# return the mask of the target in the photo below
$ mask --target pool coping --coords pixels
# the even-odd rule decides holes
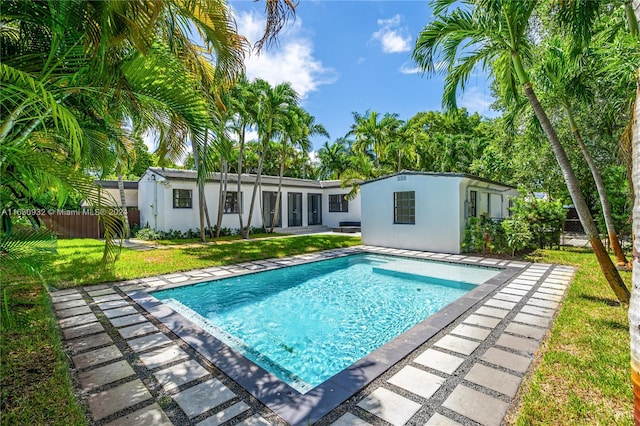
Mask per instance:
[[[503,265],[498,261],[488,264],[479,263],[480,259],[461,255],[459,261],[449,254],[446,259],[438,258],[438,254],[408,250],[388,252],[384,249],[370,246],[359,246],[346,249],[335,249],[322,252],[330,255],[306,259],[302,256],[288,257],[297,261],[282,261],[280,266],[255,270],[238,271],[231,275],[205,278],[125,291],[130,298],[257,399],[288,423],[292,425],[311,424],[322,418],[437,334],[498,288],[512,279],[530,263],[522,262],[507,262]],[[503,269],[500,273],[454,301],[439,311],[306,393],[302,394],[273,375],[235,351],[183,316],[151,295],[151,292],[255,273],[351,255],[360,253],[382,254],[471,266]]]

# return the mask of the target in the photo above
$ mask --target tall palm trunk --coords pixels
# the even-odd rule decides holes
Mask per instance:
[[[572,169],[565,151],[548,117],[539,102],[530,82],[526,80],[523,84],[525,94],[549,141],[555,157],[560,167],[569,192],[584,230],[597,258],[601,269],[608,283],[621,303],[627,305],[630,298],[630,293],[602,243],[595,223],[580,189],[578,181]]]
[[[199,220],[200,238],[202,242],[206,242],[205,227],[204,223],[205,213],[205,205],[204,176],[200,160],[199,151],[197,146],[193,146],[193,154],[195,166],[197,173],[198,204],[199,212]]]
[[[622,266],[627,264],[627,260],[620,245],[613,220],[611,207],[601,175],[582,138],[582,136],[575,122],[572,110],[569,106],[565,105],[564,107],[568,117],[573,134],[587,163],[595,182],[601,205],[606,227],[613,251],[617,261],[618,265]]]
[[[633,233],[634,237],[633,252],[632,292],[629,313],[629,328],[631,340],[630,348],[632,381],[634,392],[634,415],[637,425],[640,418],[640,118],[640,68],[638,68],[638,76],[636,97],[631,129],[632,129],[633,187],[635,198],[633,212]],[[633,0],[633,6],[636,22],[640,20],[640,0]]]
[[[608,283],[622,304],[629,305],[630,293],[602,243],[595,223],[580,189],[578,181],[573,171],[565,151],[561,144],[557,134],[545,111],[542,107],[534,91],[528,76],[524,68],[518,52],[514,51],[511,55],[516,73],[526,96],[550,144],[555,157],[561,169],[564,179],[583,228],[598,260],[601,269]]]
[[[239,207],[238,211],[239,231],[242,238],[247,238],[247,236],[244,229],[242,213],[243,215],[243,206],[241,192],[242,169],[243,159],[243,155],[245,140],[246,130],[243,124],[240,137],[238,158],[237,181],[237,191]]]
[[[223,158],[222,161],[222,170],[219,187],[219,194],[218,213],[216,227],[215,237],[218,238],[220,237],[221,227],[223,216],[223,209],[226,198],[227,191],[227,187],[228,167],[227,160]],[[238,198],[238,203],[240,203],[240,199]],[[241,195],[238,192],[238,197]]]
[[[262,151],[259,158],[258,167],[254,184],[250,206],[247,221],[245,232],[245,238],[249,237],[251,227],[251,223],[255,202],[256,197],[260,183],[264,160],[268,146],[268,143],[271,137],[270,133],[269,135],[266,135],[262,145]]]
[[[271,219],[271,224],[269,232],[273,233],[278,218],[278,214],[281,200],[281,192],[284,172],[286,155],[286,138],[284,138],[282,145],[282,153],[280,166],[278,186],[276,197],[275,205],[275,209]]]
[[[120,197],[120,205],[122,209],[123,213],[123,237],[128,240],[131,236],[131,232],[128,217],[128,213],[125,194],[122,171],[119,168],[117,176],[119,193]]]

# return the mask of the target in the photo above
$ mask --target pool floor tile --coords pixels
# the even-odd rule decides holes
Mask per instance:
[[[104,426],[127,426],[136,425],[141,426],[145,425],[154,426],[169,426],[174,425],[157,403],[155,403],[119,418],[113,421]]]
[[[475,364],[463,379],[503,394],[510,397],[514,397],[517,391],[521,381],[520,377],[480,364]]]
[[[390,423],[395,426],[403,426],[421,407],[421,405],[404,397],[384,388],[378,388],[368,396],[357,404],[357,406]]]
[[[244,401],[241,401],[213,415],[196,424],[199,426],[218,426],[223,423],[228,421],[251,409]]]
[[[330,425],[333,426],[371,426],[371,424],[352,414],[347,412]]]
[[[492,347],[488,349],[481,359],[489,363],[509,369],[516,372],[525,373],[531,363],[532,359],[527,357],[516,354]]]
[[[443,403],[443,407],[447,408],[460,414],[485,426],[497,426],[501,424],[504,417],[509,406],[507,403],[475,390],[459,384]]]
[[[95,389],[104,385],[115,382],[128,377],[136,375],[134,371],[126,360],[122,360],[110,364],[80,373],[79,376],[80,384],[85,391]]]
[[[74,356],[72,358],[74,365],[77,369],[83,369],[117,359],[123,356],[119,349],[114,344],[103,348],[97,349]]]
[[[187,361],[153,373],[156,379],[161,385],[165,391],[169,391],[180,386],[205,376],[210,373],[196,361],[191,359]]]
[[[433,345],[435,346],[455,352],[457,352],[466,355],[470,355],[479,345],[479,343],[474,341],[469,340],[453,336],[448,335],[443,337]]]
[[[390,383],[404,389],[412,393],[427,399],[431,397],[434,393],[438,391],[446,379],[424,371],[414,367],[406,366],[387,381]]]
[[[420,364],[438,371],[440,371],[450,375],[454,373],[465,360],[457,356],[452,355],[430,348],[417,357],[413,362]]]
[[[93,394],[89,396],[88,401],[90,411],[95,421],[102,419],[126,408],[131,407],[137,404],[152,398],[151,395],[140,379],[137,379],[130,382],[125,383],[105,391]]]
[[[145,353],[139,354],[140,361],[150,370],[166,364],[188,358],[188,354],[178,346],[174,344],[169,346],[153,350]]]
[[[214,378],[183,391],[172,397],[189,418],[192,418],[216,407],[234,398],[236,395],[218,380]]]

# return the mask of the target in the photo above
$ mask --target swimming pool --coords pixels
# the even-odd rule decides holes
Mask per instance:
[[[255,363],[303,394],[317,386],[382,346],[476,287],[500,273],[501,269],[470,266],[382,255],[360,254],[156,292],[152,295]]]

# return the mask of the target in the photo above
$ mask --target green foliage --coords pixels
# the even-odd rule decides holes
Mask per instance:
[[[468,217],[462,249],[468,252],[501,254],[507,252],[512,255],[527,248],[534,249],[558,246],[566,215],[566,211],[559,201],[530,200],[519,198],[514,201],[514,206],[511,210],[511,217],[502,221],[497,221],[484,217]]]
[[[137,232],[133,232],[134,237],[142,240],[151,241],[155,241],[161,239],[161,234],[156,231],[150,228],[147,227],[139,229]]]
[[[489,254],[493,253],[497,254],[506,252],[506,245],[505,234],[500,222],[486,217],[470,217],[467,221],[467,225],[465,229],[465,237],[462,243],[463,251]]]
[[[528,224],[523,218],[514,216],[503,221],[501,225],[505,235],[506,246],[511,250],[512,257],[516,252],[524,249],[529,245],[533,237]]]
[[[559,246],[561,236],[566,216],[566,211],[563,207],[561,201],[551,201],[536,199],[519,198],[514,200],[514,207],[512,208],[511,215],[514,220],[521,221],[527,224],[531,233],[531,244],[532,248],[550,248],[554,246]]]

